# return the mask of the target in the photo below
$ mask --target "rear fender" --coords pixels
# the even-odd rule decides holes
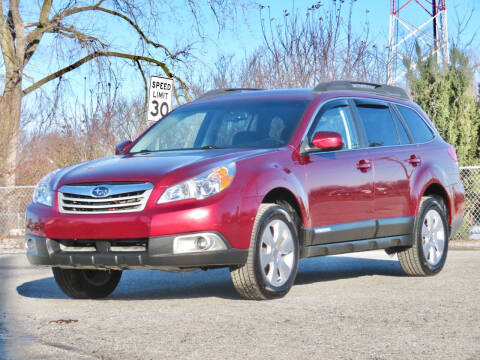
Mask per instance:
[[[449,224],[451,224],[452,219],[453,197],[448,187],[445,187],[445,184],[448,184],[448,177],[444,170],[434,163],[426,163],[421,166],[418,172],[416,172],[412,182],[412,197],[411,202],[412,206],[411,209],[413,215],[417,216],[422,196],[423,196],[430,185],[435,184],[439,185],[447,195],[447,201],[446,206],[448,207],[449,219]]]

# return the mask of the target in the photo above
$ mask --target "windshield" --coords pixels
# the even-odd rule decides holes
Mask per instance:
[[[161,120],[154,126],[131,148],[130,153],[188,149],[239,148],[269,148],[285,146],[291,139],[308,104],[309,100],[250,100],[215,103],[193,104],[180,108]]]

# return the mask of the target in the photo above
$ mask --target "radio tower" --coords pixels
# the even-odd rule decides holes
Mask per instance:
[[[390,0],[391,4],[390,11],[389,40],[389,54],[387,68],[387,84],[393,84],[400,80],[406,73],[408,69],[404,69],[403,60],[411,56],[415,39],[421,47],[424,60],[430,56],[435,55],[439,64],[448,64],[449,60],[449,52],[447,18],[446,0]],[[408,19],[421,19],[426,18],[420,25],[412,25],[413,21],[408,21]],[[428,29],[431,23],[432,27]]]

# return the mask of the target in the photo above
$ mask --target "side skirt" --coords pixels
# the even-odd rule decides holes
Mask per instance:
[[[396,247],[411,246],[412,242],[410,235],[402,235],[398,236],[375,238],[363,240],[359,240],[318,245],[308,246],[304,247],[301,256],[303,258],[321,256],[340,254],[358,252]]]

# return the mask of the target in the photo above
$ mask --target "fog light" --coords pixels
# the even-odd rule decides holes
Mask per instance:
[[[198,234],[193,234],[178,236],[174,238],[173,245],[173,253],[186,253],[208,251],[226,250],[227,246],[222,238],[218,235],[214,233],[196,233]]]
[[[25,240],[25,245],[24,245],[26,250],[30,252],[30,251],[34,250],[34,244],[32,239],[30,238]]]
[[[208,250],[214,243],[214,241],[209,237],[198,237],[196,240],[196,247],[200,250],[205,251],[203,250]]]

